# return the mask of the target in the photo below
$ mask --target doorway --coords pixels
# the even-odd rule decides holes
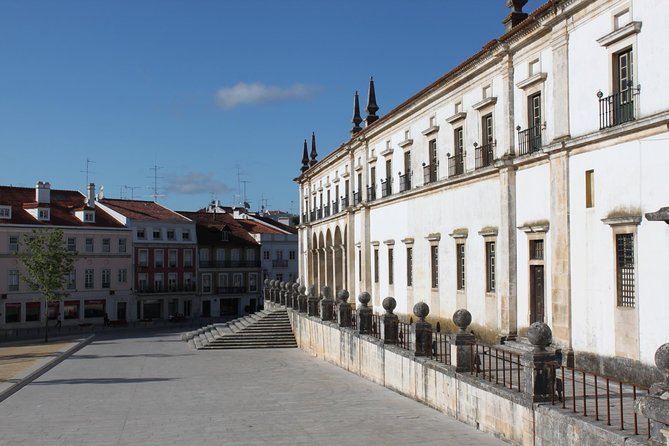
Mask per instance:
[[[127,303],[125,302],[117,302],[117,320],[122,321],[126,321],[127,309]]]

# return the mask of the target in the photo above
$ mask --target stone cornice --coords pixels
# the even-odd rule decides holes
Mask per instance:
[[[642,22],[638,21],[633,21],[622,27],[613,31],[596,40],[602,47],[607,47],[641,31],[642,26]]]
[[[488,97],[477,103],[472,106],[473,109],[478,110],[482,109],[489,106],[495,105],[497,101],[497,97]]]
[[[447,118],[446,117],[446,122],[450,124],[453,124],[457,122],[466,118],[466,112],[458,112],[451,116]]]
[[[534,85],[541,82],[545,81],[547,77],[547,73],[541,72],[531,76],[524,80],[517,83],[516,87],[521,89],[525,89]]]

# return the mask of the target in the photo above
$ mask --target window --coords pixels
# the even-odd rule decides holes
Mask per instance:
[[[193,255],[192,250],[185,250],[183,251],[184,261],[184,267],[189,268],[193,266]]]
[[[76,289],[76,270],[72,269],[68,274],[66,280],[66,288],[72,290],[72,289]]]
[[[233,274],[233,287],[238,287],[236,288],[242,287],[244,286],[243,281],[243,275],[240,273],[237,273]],[[281,281],[283,280],[283,278],[281,274],[277,274],[277,279]]]
[[[454,130],[454,155],[449,158],[449,176],[462,174],[464,171],[463,142],[463,127],[459,127]]]
[[[276,256],[276,260],[282,260],[283,258],[283,252],[282,250],[278,250],[275,252]]]
[[[75,252],[76,250],[76,238],[72,237],[71,237],[67,239],[67,251],[71,252]]]
[[[173,229],[168,229],[167,232],[167,240],[175,240],[176,238],[175,230]]]
[[[146,239],[146,234],[144,229],[137,229],[136,233],[137,239]]]
[[[85,241],[85,251],[88,252],[93,252],[94,250],[94,242],[93,238],[86,238]]]
[[[154,229],[153,232],[153,239],[155,240],[159,240],[162,238],[162,234],[160,229]]]
[[[182,231],[182,240],[190,240],[190,232],[189,230],[186,230]]]
[[[394,269],[394,261],[393,257],[394,249],[392,248],[388,248],[388,281],[389,285],[393,285],[394,275],[393,273]]]
[[[456,280],[457,290],[461,291],[465,289],[466,278],[465,273],[466,273],[465,266],[465,243],[456,243],[456,264],[457,276]]]
[[[454,110],[455,108],[455,113],[461,113],[463,111],[462,102],[456,102],[455,105]]]
[[[184,291],[195,291],[195,288],[193,282],[192,273],[184,273],[183,275],[183,279]]]
[[[160,292],[164,291],[164,278],[163,273],[158,273],[154,274],[154,291],[156,292]]]
[[[9,270],[8,275],[8,290],[11,291],[18,291],[19,287],[19,271],[17,270]]]
[[[124,238],[122,238],[118,240],[118,252],[121,253],[126,253],[127,251],[127,240]]]
[[[5,323],[16,323],[21,322],[21,303],[5,303]]]
[[[258,285],[257,287],[258,280],[257,273],[250,273],[249,276],[248,287],[248,291],[251,292],[257,292],[258,290]]]
[[[535,60],[530,61],[528,65],[528,77],[530,77],[539,73],[540,73],[540,64],[539,59],[535,59]]]
[[[50,218],[50,210],[45,208],[38,208],[38,220],[49,220]]]
[[[482,131],[483,129],[482,137],[482,141],[483,145],[488,145],[492,144],[494,139],[493,124],[493,118],[492,113],[485,115],[482,119]]]
[[[227,288],[228,286],[228,274],[224,273],[219,273],[218,276],[218,287],[223,288]]]
[[[203,274],[202,277],[202,292],[205,293],[211,293],[211,275],[209,274]]]
[[[162,268],[164,265],[164,250],[162,249],[156,249],[154,252],[154,264],[156,268]]]
[[[94,211],[84,211],[84,222],[94,222],[95,220],[95,215]]]
[[[144,249],[140,249],[139,251],[138,249],[138,264],[140,267],[144,267],[148,266],[148,250]]]
[[[171,268],[175,268],[177,265],[177,250],[170,249],[168,252],[168,267]]]
[[[0,206],[0,219],[11,219],[11,207],[9,206]]]
[[[530,260],[544,260],[544,240],[539,239],[537,240],[530,240]]]
[[[40,321],[41,306],[40,302],[26,302],[26,322],[33,322]]]
[[[127,283],[127,269],[119,269],[118,272],[118,282],[121,283]]]
[[[635,261],[634,254],[634,235],[630,233],[625,234],[616,234],[616,259],[617,281],[617,305],[620,307],[629,307],[633,308],[635,305],[635,288],[634,265]]]
[[[585,196],[586,208],[594,208],[594,170],[589,170],[585,172]]]
[[[486,258],[486,292],[495,292],[495,241],[485,242]]]
[[[485,86],[484,86],[482,90],[482,98],[485,99],[491,97],[491,86],[489,85]]]
[[[431,116],[429,119],[429,127],[435,127],[436,125],[436,116]]]
[[[296,252],[293,250],[291,251],[289,251],[289,260],[295,260],[296,256]]]
[[[616,14],[615,14],[613,19],[614,21],[613,25],[615,30],[619,29],[623,27],[629,23],[631,18],[629,11],[629,9],[624,9],[626,10],[621,11]]]
[[[432,288],[438,288],[439,283],[438,270],[438,246],[434,245],[430,247],[431,259],[431,284]]]
[[[9,245],[8,243],[9,251],[12,252],[18,252],[18,236],[9,236]]]
[[[408,129],[404,131],[404,139],[407,140],[411,139],[411,134],[410,129],[409,131]]]
[[[263,253],[263,259],[265,260],[269,260],[270,258],[270,251],[266,250],[264,250]]]
[[[407,270],[406,272],[407,282],[407,286],[412,286],[413,284],[413,248],[411,247],[407,247],[406,252],[406,266]]]
[[[528,127],[533,128],[541,129],[541,93],[536,93],[528,97]]]
[[[378,248],[374,248],[374,282],[377,283],[379,282],[379,252]]]
[[[109,253],[110,251],[110,239],[108,238],[104,238],[102,241],[102,251],[106,253]]]
[[[362,281],[362,264],[361,255],[361,251],[362,250],[358,249],[358,273],[359,281]]]
[[[138,274],[138,291],[147,291],[148,287],[148,281],[147,274],[145,273],[142,273]]]
[[[86,269],[85,272],[85,288],[89,289],[94,287],[94,270],[92,269]]]
[[[169,273],[168,276],[168,291],[173,292],[177,291],[177,273]]]
[[[63,304],[63,315],[64,319],[79,319],[80,307],[80,301],[74,300],[70,301],[65,301]]]
[[[102,272],[102,288],[110,288],[111,282],[111,270],[109,269],[103,269]]]

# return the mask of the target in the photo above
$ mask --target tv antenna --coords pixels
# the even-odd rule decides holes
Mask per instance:
[[[134,200],[134,190],[137,189],[141,189],[141,187],[139,186],[130,186],[124,185],[123,188],[126,192],[129,190],[130,190],[131,196],[130,200]]]
[[[86,169],[83,171],[79,171],[82,173],[86,173],[86,191],[87,189],[89,184],[90,184],[89,180],[90,168],[89,168],[91,163],[96,163],[88,158],[86,158]]]
[[[157,202],[157,197],[161,197],[165,195],[159,194],[158,181],[159,178],[163,178],[158,176],[158,171],[164,167],[160,166],[156,165],[158,164],[153,164],[155,165],[148,170],[154,171],[153,172],[153,192],[152,197],[153,195],[154,202]],[[147,177],[150,178],[152,177]]]

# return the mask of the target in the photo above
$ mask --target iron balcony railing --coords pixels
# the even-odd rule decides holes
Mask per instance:
[[[488,166],[492,165],[494,158],[494,151],[495,143],[489,143],[475,148],[475,169],[479,169]]]
[[[404,174],[404,175],[400,173],[399,176],[399,191],[402,192],[406,191],[411,189],[411,172],[409,171]]]
[[[330,215],[330,205],[328,204],[323,207],[323,217],[329,217]]]
[[[217,294],[241,294],[246,292],[246,288],[245,287],[235,286],[228,286],[226,287],[217,287],[216,290]]]
[[[335,200],[336,201],[333,201],[331,205],[333,214],[337,214],[339,211],[339,202]]]
[[[320,208],[316,210],[316,218],[319,220],[323,218],[323,210],[324,209]]]
[[[353,204],[356,205],[360,204],[360,203],[362,200],[362,190],[359,189],[358,191],[354,191],[353,194]]]
[[[428,184],[437,181],[437,164],[436,162],[434,163],[425,165],[423,163],[424,184]]]
[[[255,267],[260,267],[261,260],[200,260],[199,263],[200,268],[224,268]]]
[[[602,129],[613,127],[628,122],[633,121],[636,117],[635,102],[635,97],[640,93],[640,88],[629,88],[621,92],[616,92],[609,96],[603,98],[603,94],[600,90],[597,94],[599,104],[599,128]]]
[[[373,186],[367,186],[367,201],[371,201],[369,202],[376,200],[376,189],[375,185],[371,185]]]
[[[449,177],[460,175],[464,173],[464,157],[462,152],[458,152],[454,155],[448,157],[448,173]]]
[[[542,126],[537,125],[537,126],[530,127],[524,130],[520,130],[520,125],[516,128],[518,132],[518,155],[521,156],[537,152],[542,147]]]
[[[347,196],[342,196],[340,200],[342,210],[345,209],[349,206],[349,197]]]
[[[311,211],[310,212],[310,218],[309,220],[313,222],[314,221],[316,220],[316,212],[317,211],[313,210]]]
[[[384,180],[382,178],[381,183],[381,187],[382,197],[386,197],[392,194],[392,178],[389,177]]]
[[[288,260],[284,259],[274,259],[273,261],[272,259],[272,264],[273,268],[287,268],[288,264]]]
[[[308,215],[307,213],[303,213],[302,216],[302,223],[306,223],[310,220],[308,220]]]
[[[192,292],[196,291],[196,287],[194,283],[190,285],[172,286],[155,286],[151,287],[141,286],[137,289],[137,293],[141,294],[160,293],[169,293],[188,292]]]

